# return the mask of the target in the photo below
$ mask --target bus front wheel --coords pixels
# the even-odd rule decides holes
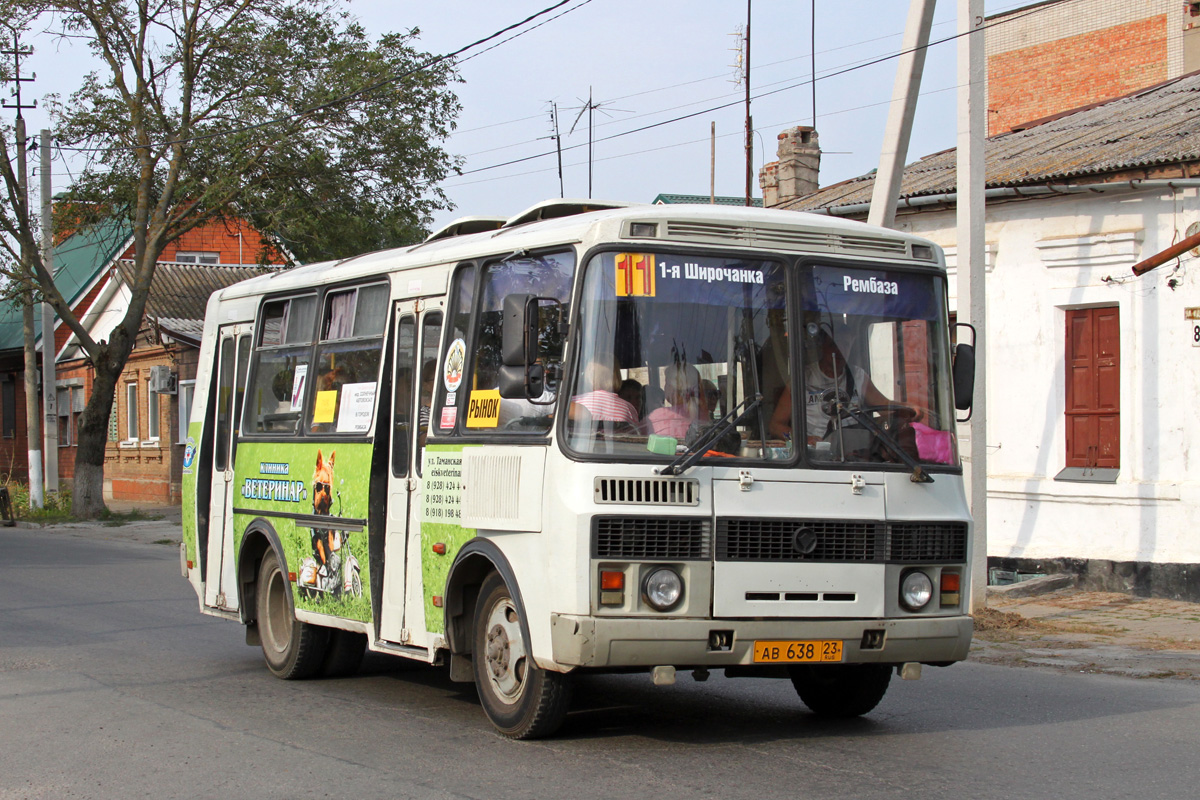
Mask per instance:
[[[871,664],[845,664],[841,665],[794,665],[789,668],[792,683],[800,698],[813,713],[826,718],[850,718],[865,714],[875,708],[885,695],[890,681],[892,669],[891,665]]]
[[[274,550],[269,549],[260,564],[256,594],[257,623],[264,657],[269,670],[278,677],[284,679],[300,679],[313,676],[322,666],[328,641],[328,629],[301,622],[295,616],[293,599],[288,579]]]
[[[499,574],[492,573],[483,582],[475,608],[472,661],[476,686],[484,711],[498,732],[511,739],[530,739],[550,735],[560,726],[568,710],[570,701],[570,681],[566,675],[541,669],[535,664],[522,629],[518,608],[509,589]]]

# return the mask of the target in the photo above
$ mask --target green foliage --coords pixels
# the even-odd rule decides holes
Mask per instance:
[[[93,150],[92,164],[74,182],[60,208],[78,224],[122,213],[136,223],[139,211],[150,216],[146,249],[162,244],[202,220],[241,216],[278,237],[302,262],[332,258],[415,241],[435,210],[450,205],[437,184],[457,165],[440,145],[452,129],[460,105],[448,86],[458,80],[451,65],[420,66],[433,59],[415,48],[417,30],[387,34],[372,42],[362,27],[334,4],[309,0],[203,0],[194,4],[175,0],[149,7],[119,0],[66,0],[53,4],[69,33],[82,37],[109,68],[86,76],[68,102],[53,104],[59,141]],[[166,208],[160,230],[153,227],[153,210]],[[126,46],[145,37],[145,51]]]
[[[45,494],[43,508],[35,509],[30,507],[29,485],[6,479],[0,482],[8,489],[14,518],[23,521],[47,523],[71,521],[71,493],[69,485],[61,485],[57,492]]]

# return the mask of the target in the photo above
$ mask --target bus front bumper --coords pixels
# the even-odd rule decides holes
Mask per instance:
[[[787,641],[839,640],[843,642],[843,663],[959,662],[967,657],[973,630],[973,619],[967,615],[954,616],[840,620],[769,620],[649,618],[614,618],[552,614],[552,642],[554,662],[565,667],[606,668],[651,667],[660,665],[718,667],[754,664],[753,644],[756,640]]]

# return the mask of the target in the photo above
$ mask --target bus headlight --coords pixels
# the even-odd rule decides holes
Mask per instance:
[[[659,568],[649,573],[642,584],[643,596],[647,603],[657,611],[667,611],[676,606],[682,597],[683,582],[679,574],[669,568]]]
[[[932,598],[933,592],[932,580],[923,572],[917,571],[912,571],[903,576],[900,588],[900,603],[909,610],[918,611],[927,605]]]

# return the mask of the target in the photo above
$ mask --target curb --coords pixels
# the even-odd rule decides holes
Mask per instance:
[[[988,586],[987,591],[988,597],[1005,598],[1011,598],[1030,597],[1047,594],[1062,589],[1072,587],[1076,584],[1076,576],[1065,573],[1058,573],[1004,586]]]

